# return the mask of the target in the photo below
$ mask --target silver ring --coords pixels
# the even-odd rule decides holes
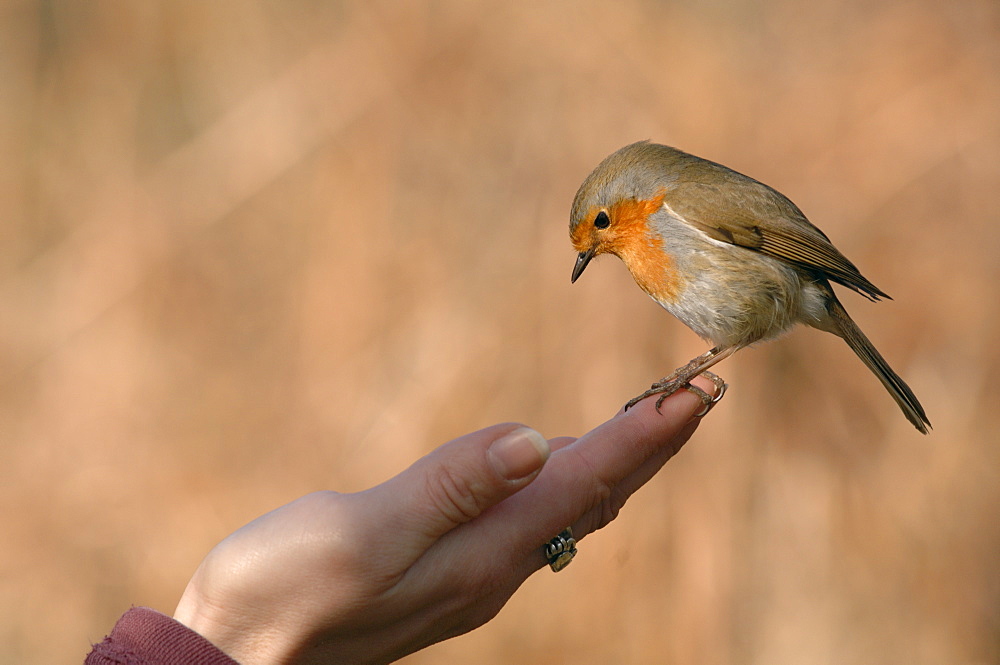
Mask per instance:
[[[544,553],[549,565],[553,572],[558,572],[567,566],[572,560],[577,553],[576,540],[574,539],[571,527],[567,527],[544,546]]]

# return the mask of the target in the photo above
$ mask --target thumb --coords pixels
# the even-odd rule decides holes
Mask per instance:
[[[440,447],[388,482],[380,486],[401,513],[395,527],[428,546],[453,528],[471,520],[528,485],[537,475],[549,457],[550,448],[546,439],[535,430],[518,424],[505,424],[491,427],[456,439]]]

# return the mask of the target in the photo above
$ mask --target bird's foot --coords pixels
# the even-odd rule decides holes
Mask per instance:
[[[695,417],[703,417],[722,399],[728,386],[722,378],[706,369],[699,374],[711,380],[716,385],[716,395],[711,395],[699,387],[689,383],[691,377],[684,372],[685,367],[660,380],[652,385],[650,389],[628,401],[624,407],[626,411],[640,401],[653,395],[660,395],[655,405],[658,414],[664,400],[682,388],[696,395],[702,400],[704,407]]]

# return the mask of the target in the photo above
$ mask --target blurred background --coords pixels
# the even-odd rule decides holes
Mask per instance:
[[[489,626],[407,658],[406,663],[914,663],[1000,663],[1000,287],[1000,5],[986,1],[747,0],[467,3],[280,0],[52,2],[8,0],[0,11],[0,650],[2,663],[78,662],[132,603],[170,612],[199,561],[218,540],[258,515],[314,489],[360,490],[383,481],[449,438],[504,420],[526,422],[549,436],[583,434],[656,379],[706,349],[707,345],[645,297],[616,258],[602,258],[571,288],[567,214],[578,184],[605,155],[645,137],[727,164],[784,191],[893,301],[876,305],[844,292],[844,304],[924,403],[935,429],[923,438],[841,340],[809,329],[737,355],[720,366],[731,392],[679,457],[633,498],[616,523],[586,540],[568,572],[534,576]]]

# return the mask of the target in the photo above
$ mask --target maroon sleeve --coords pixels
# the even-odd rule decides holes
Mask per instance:
[[[203,637],[170,617],[145,607],[133,607],[120,618],[108,636],[101,643],[95,644],[84,665],[239,665],[235,661]]]

